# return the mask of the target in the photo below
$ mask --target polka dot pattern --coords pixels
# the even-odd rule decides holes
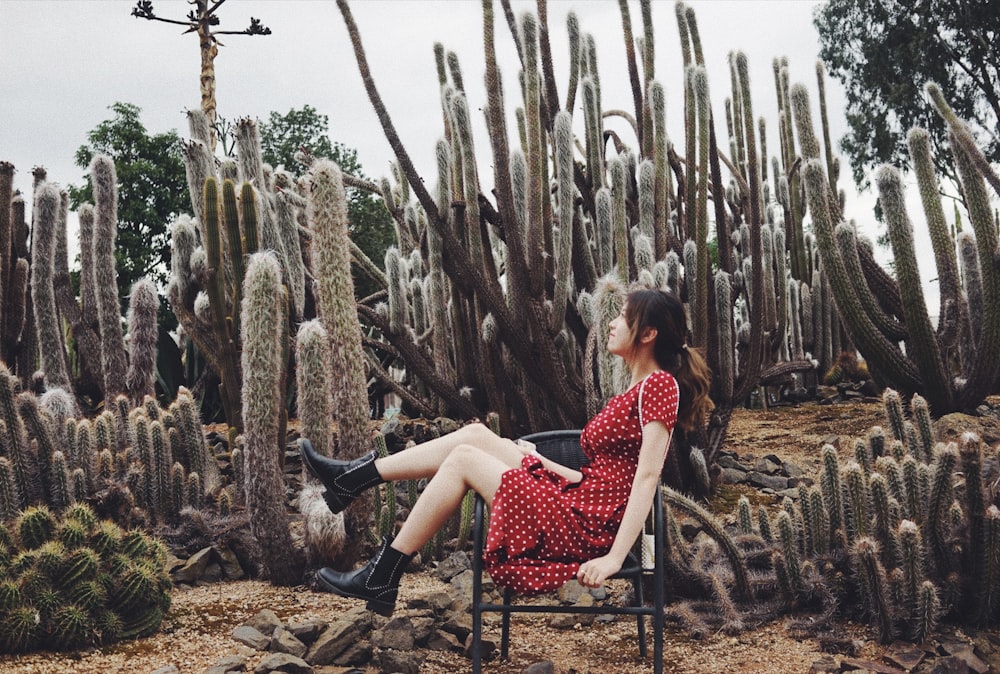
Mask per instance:
[[[581,446],[590,463],[582,469],[583,479],[575,484],[544,468],[537,457],[525,456],[521,467],[505,472],[493,500],[484,558],[486,568],[495,582],[527,596],[556,589],[575,576],[581,562],[606,554],[610,548],[622,519],[635,474],[642,440],[642,424],[660,420],[671,430],[676,422],[679,393],[675,378],[667,372],[656,371],[624,393],[613,398],[586,426],[581,437]]]

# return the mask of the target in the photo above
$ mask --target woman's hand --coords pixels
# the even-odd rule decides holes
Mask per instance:
[[[535,448],[535,444],[522,439],[519,439],[512,441],[516,448],[524,455],[537,455]]]
[[[596,588],[600,586],[609,578],[616,573],[621,570],[622,562],[615,559],[607,555],[587,561],[581,564],[577,574],[577,579],[579,583],[585,587]]]

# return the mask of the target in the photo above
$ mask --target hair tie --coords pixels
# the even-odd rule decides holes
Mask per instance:
[[[679,347],[676,351],[677,354],[688,351],[688,346],[686,343]]]

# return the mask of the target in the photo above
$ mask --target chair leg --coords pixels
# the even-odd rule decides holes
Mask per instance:
[[[508,657],[509,648],[510,626],[511,616],[510,612],[503,612],[502,617],[501,659],[506,660]],[[503,602],[505,606],[509,606],[512,600],[513,592],[508,588],[504,588]]]
[[[636,615],[638,639],[640,657],[645,659],[647,656],[645,618],[643,614]],[[644,604],[644,595],[642,587],[642,578],[641,574],[634,577],[633,581],[635,590],[635,605],[641,608]]]

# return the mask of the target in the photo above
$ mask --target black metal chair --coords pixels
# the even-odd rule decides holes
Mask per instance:
[[[514,594],[509,588],[504,588],[502,605],[483,601],[483,550],[485,535],[485,501],[477,496],[475,503],[473,537],[473,586],[472,609],[473,635],[471,650],[474,674],[480,674],[482,666],[482,619],[484,612],[502,613],[501,658],[507,658],[509,647],[510,617],[511,613],[562,613],[636,615],[640,657],[647,658],[645,616],[652,616],[654,645],[653,669],[656,674],[662,673],[664,617],[664,566],[661,552],[664,535],[663,501],[658,488],[653,503],[655,552],[652,572],[654,596],[651,606],[644,605],[642,577],[645,572],[641,563],[641,537],[620,571],[612,577],[632,580],[635,603],[629,606],[560,606],[519,605],[512,602]],[[580,446],[580,430],[556,430],[529,435],[522,438],[534,443],[538,452],[544,456],[565,466],[576,469],[588,462]]]

